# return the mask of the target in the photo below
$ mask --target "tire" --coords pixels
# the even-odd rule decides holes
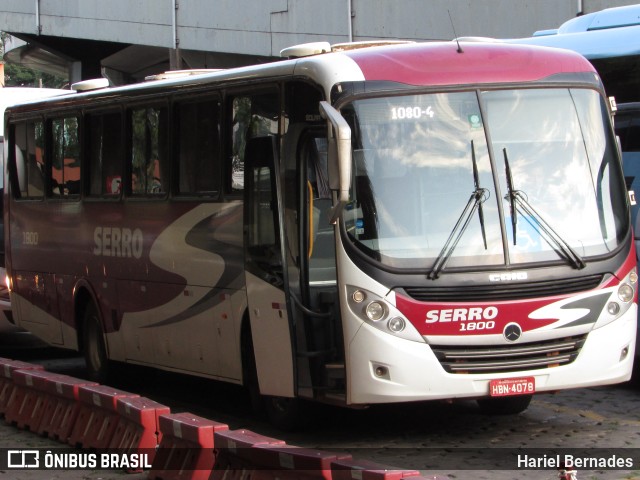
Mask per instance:
[[[265,407],[268,418],[271,424],[281,430],[290,432],[299,430],[307,426],[309,417],[306,413],[307,411],[306,405],[303,400],[296,398],[270,396],[265,398]]]
[[[517,395],[519,396],[504,397],[488,398],[478,399],[477,402],[482,412],[491,415],[508,415],[519,414],[527,409],[532,399],[533,395]]]
[[[93,303],[89,303],[86,308],[83,320],[83,351],[88,379],[102,384],[107,382],[111,368],[104,339],[104,333],[97,309]]]

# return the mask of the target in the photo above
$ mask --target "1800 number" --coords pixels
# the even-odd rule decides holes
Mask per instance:
[[[29,245],[34,246],[38,245],[39,241],[39,239],[38,232],[34,231],[24,231],[26,232],[22,232],[22,241],[23,245]]]
[[[487,330],[492,330],[495,326],[495,321],[480,321],[478,322],[464,322],[460,323],[460,331],[468,331]]]

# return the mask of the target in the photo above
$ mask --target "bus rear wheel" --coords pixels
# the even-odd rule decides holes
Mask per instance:
[[[503,397],[498,397],[478,399],[477,402],[482,412],[491,415],[505,415],[518,414],[524,411],[528,408],[533,396],[531,395],[517,395],[519,396]]]
[[[97,309],[92,302],[86,308],[83,320],[83,351],[88,378],[93,381],[100,383],[105,383],[108,379],[110,367],[102,327]]]

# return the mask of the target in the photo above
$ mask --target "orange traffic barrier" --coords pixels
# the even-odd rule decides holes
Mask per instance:
[[[167,414],[159,417],[160,431],[162,438],[148,476],[149,480],[204,480],[208,479],[216,459],[214,452],[214,436],[229,429],[227,425],[210,420],[188,413]]]
[[[285,446],[285,442],[274,438],[263,436],[248,430],[241,429],[239,430],[216,432],[214,436],[215,440],[216,460],[213,470],[208,478],[211,480],[242,480],[248,472],[254,472],[256,469],[254,454],[254,447],[262,445],[269,446]]]
[[[162,435],[160,431],[159,420],[160,415],[170,415],[170,408],[143,397],[126,397],[116,399],[116,410],[119,416],[115,431],[109,445],[109,449],[117,449],[125,453],[140,453],[145,454],[149,464],[154,461],[156,449],[162,439]]]
[[[448,478],[435,476],[423,477],[418,470],[400,469],[388,466],[367,460],[340,459],[333,462],[332,467],[332,480],[400,480],[406,478],[410,478],[410,480],[425,480],[428,478],[431,480],[445,480]]]
[[[20,370],[27,370],[31,369],[36,370],[43,370],[42,366],[4,358],[0,358],[0,415],[4,415],[9,405],[16,384],[13,381],[13,372]]]
[[[97,383],[86,380],[78,379],[65,375],[61,375],[43,384],[46,397],[43,407],[44,410],[42,420],[35,430],[38,433],[59,441],[63,443],[67,443],[81,408],[79,401],[79,388],[82,386],[97,386]]]
[[[14,387],[13,392],[5,413],[5,422],[16,425],[18,428],[36,431],[43,420],[45,412],[45,406],[49,398],[46,387],[48,383],[54,381],[62,375],[40,370],[29,369],[31,370],[17,370],[13,372],[13,379]]]
[[[352,455],[286,445],[282,446],[276,445],[256,445],[246,452],[250,462],[255,467],[251,476],[252,480],[322,480],[332,480],[332,464],[339,460],[350,460]]]
[[[118,398],[138,397],[138,395],[102,385],[86,386],[79,386],[78,395],[80,409],[67,443],[75,447],[103,449],[108,447],[116,429],[119,417],[116,407]]]

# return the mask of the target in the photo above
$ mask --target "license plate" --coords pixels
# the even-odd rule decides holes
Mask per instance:
[[[489,381],[489,394],[493,397],[518,395],[533,394],[535,391],[535,377],[523,377],[521,378],[499,379]]]

